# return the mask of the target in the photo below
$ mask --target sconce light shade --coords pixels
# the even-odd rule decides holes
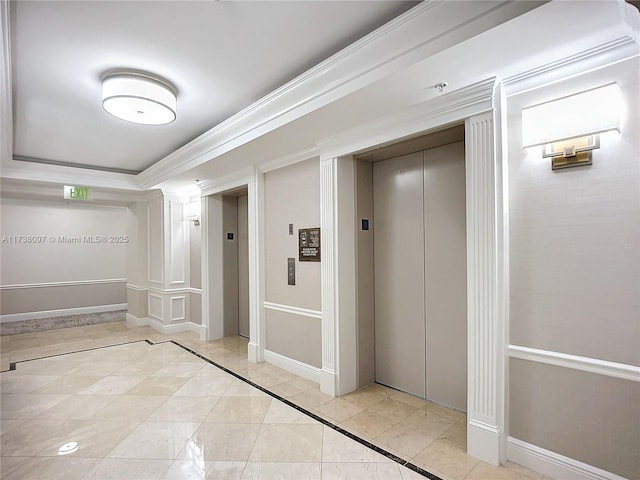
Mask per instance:
[[[615,130],[620,131],[620,119],[622,107],[622,99],[618,83],[608,85],[529,107],[522,110],[522,137],[523,148],[527,148],[580,137],[584,137]]]
[[[102,84],[102,105],[105,111],[120,119],[135,123],[149,125],[162,125],[175,121],[177,101],[174,89],[164,82],[146,75],[131,73],[120,73],[104,77]]]

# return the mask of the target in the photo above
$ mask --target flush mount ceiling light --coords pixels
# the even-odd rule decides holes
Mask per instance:
[[[102,105],[105,111],[118,118],[130,122],[148,125],[161,125],[173,122],[176,117],[176,107],[177,103],[175,89],[165,81],[150,76],[137,73],[119,73],[106,76],[102,82]]]

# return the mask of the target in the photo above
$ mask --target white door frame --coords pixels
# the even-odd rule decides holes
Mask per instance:
[[[222,194],[246,186],[248,195],[249,295],[249,323],[250,339],[248,347],[248,359],[253,362],[264,362],[265,337],[264,322],[264,227],[264,191],[263,172],[253,167],[248,167],[216,180],[207,180],[199,182],[201,192],[202,280],[202,317],[206,340],[213,340],[223,337],[223,278],[222,274],[223,250]]]
[[[321,391],[333,395],[342,395],[356,388],[356,346],[355,210],[355,180],[353,152],[454,123],[465,121],[465,136],[467,259],[468,387],[467,403],[468,417],[467,450],[469,454],[495,465],[506,461],[507,422],[506,405],[506,345],[508,321],[508,199],[505,137],[506,133],[504,96],[501,83],[495,78],[491,78],[411,107],[400,113],[360,126],[320,143],[320,193],[322,244],[322,364]]]

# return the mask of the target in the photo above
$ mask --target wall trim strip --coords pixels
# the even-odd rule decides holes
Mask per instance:
[[[24,289],[37,288],[60,287],[103,284],[124,283],[128,282],[126,278],[118,278],[114,279],[102,279],[88,280],[70,281],[56,282],[34,283],[0,285],[0,290],[9,290]]]
[[[509,357],[564,367],[587,372],[597,374],[638,382],[640,382],[640,366],[626,364],[608,361],[587,357],[534,348],[515,345],[509,345],[508,350]]]
[[[265,361],[292,373],[312,381],[320,383],[321,369],[299,361],[265,349],[264,352],[264,359]]]
[[[189,293],[202,295],[202,289],[194,288],[189,287],[185,288],[161,289],[161,288],[145,286],[140,286],[127,283],[126,288],[136,291],[147,291],[160,294],[180,294]]]
[[[6,323],[20,321],[59,317],[64,316],[109,312],[113,311],[126,310],[128,305],[126,302],[121,304],[115,304],[72,308],[53,310],[0,315],[0,323]]]
[[[281,304],[270,302],[265,301],[263,304],[265,309],[275,310],[298,315],[314,318],[321,319],[322,317],[322,312],[317,310],[308,309],[289,305]]]
[[[509,460],[549,476],[560,479],[585,480],[624,480],[624,478],[615,474],[584,463],[579,461],[542,448],[517,439],[509,436],[508,441],[508,456]]]

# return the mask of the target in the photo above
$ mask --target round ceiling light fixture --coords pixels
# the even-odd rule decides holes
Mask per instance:
[[[102,105],[105,111],[118,118],[130,122],[148,125],[162,125],[175,121],[177,101],[175,88],[165,81],[148,75],[136,73],[115,73],[105,77],[102,82]]]

